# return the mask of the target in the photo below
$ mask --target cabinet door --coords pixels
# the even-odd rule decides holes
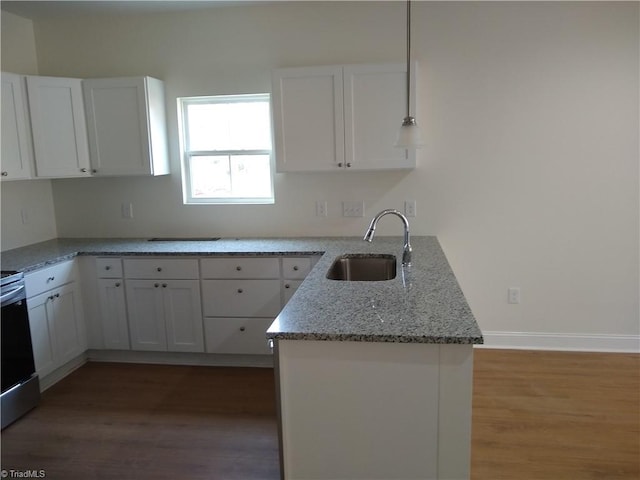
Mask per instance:
[[[27,299],[28,313],[33,347],[33,351],[36,371],[42,377],[46,376],[56,368],[54,355],[55,347],[55,341],[52,331],[49,326],[50,322],[49,317],[51,313],[49,306],[53,299],[50,293],[48,292]]]
[[[394,144],[403,119],[406,115],[406,64],[389,64],[387,65],[357,65],[344,67],[345,160],[352,170],[373,170],[411,168],[415,168],[415,148],[411,150],[395,147]],[[415,113],[415,95],[412,95],[411,113]]]
[[[151,280],[126,280],[126,295],[131,347],[133,350],[166,351],[167,345],[164,315],[163,294],[160,281]]]
[[[89,156],[86,125],[83,105],[81,79],[57,77],[27,76],[28,99],[32,130],[35,156],[36,176],[52,178],[86,176],[90,176],[89,163]]]
[[[169,173],[166,143],[166,130],[164,110],[164,92],[162,82],[148,77],[127,77],[83,80],[83,88],[92,168],[95,175],[159,175]]]
[[[75,283],[71,283],[52,291],[53,300],[48,304],[51,310],[50,321],[50,327],[54,333],[55,343],[55,354],[56,366],[60,366],[84,352],[86,348],[86,336],[82,312],[80,293]]]
[[[294,68],[275,70],[272,76],[274,134],[277,170],[281,172],[304,171],[331,171],[340,168],[344,163],[344,130],[342,68],[338,66]]]
[[[30,129],[25,111],[26,107],[23,80],[23,76],[2,72],[1,109],[2,114],[1,121],[1,160],[2,164],[1,171],[1,180],[29,179],[32,175],[32,161]]]
[[[98,283],[101,319],[102,330],[104,342],[104,348],[109,349],[126,350],[130,349],[128,324],[126,307],[124,283],[122,279],[99,279]]]
[[[168,351],[185,352],[204,352],[203,323],[200,297],[199,280],[167,280],[162,283],[163,294],[164,316],[166,324],[167,346]]]

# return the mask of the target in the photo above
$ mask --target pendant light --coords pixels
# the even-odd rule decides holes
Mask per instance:
[[[411,77],[411,1],[407,0],[407,62],[406,85],[407,97],[406,102],[406,115],[399,130],[395,146],[403,148],[417,148],[422,146],[421,134],[414,117],[410,113]]]

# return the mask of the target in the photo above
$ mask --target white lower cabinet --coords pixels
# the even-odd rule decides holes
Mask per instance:
[[[130,349],[128,325],[125,295],[124,281],[120,279],[102,278],[98,280],[98,287],[100,306],[102,332],[104,345],[105,349],[127,350]]]
[[[204,352],[204,340],[198,264],[197,259],[163,258],[129,258],[124,260],[123,265],[126,287],[126,299],[128,315],[131,350],[183,352]]]
[[[204,352],[204,341],[199,281],[195,279],[170,279],[162,278],[163,267],[159,266],[154,269],[158,274],[155,279],[134,279],[126,278],[126,294],[131,346],[132,350],[187,352]],[[127,260],[125,260],[125,273],[127,270]]]
[[[267,344],[265,337],[265,333],[273,321],[273,318],[218,318],[206,317],[204,321],[205,328],[206,348],[207,353],[232,354],[270,354],[271,350]]]
[[[40,377],[44,377],[86,351],[86,338],[80,290],[74,276],[75,270],[66,268],[73,262],[67,263],[41,270],[25,277],[25,281],[27,288],[27,303],[36,370]],[[43,290],[48,282],[53,288]]]
[[[104,349],[123,350],[130,349],[128,321],[122,263],[121,258],[105,257],[96,259],[96,269],[98,276],[97,283],[100,317],[100,329],[102,336],[102,345]]]
[[[276,257],[229,257],[205,259],[201,260],[203,303],[203,310],[205,326],[206,351],[210,353],[227,354],[270,354],[265,333],[282,308],[281,277],[281,259]]]

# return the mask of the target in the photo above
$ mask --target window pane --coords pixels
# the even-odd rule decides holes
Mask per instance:
[[[190,175],[191,197],[195,198],[218,197],[228,197],[231,193],[231,180],[229,160],[228,156],[204,156],[190,158]]]
[[[268,101],[235,101],[228,103],[195,103],[187,105],[187,117],[189,132],[188,136],[189,142],[187,149],[193,151],[228,150],[271,150],[270,119],[269,102]]]
[[[248,156],[239,155],[231,157],[231,180],[234,197],[254,198],[269,197],[272,195],[272,189],[270,173],[270,160],[269,155],[250,155]]]
[[[233,155],[231,156],[201,156],[191,157],[190,166],[191,197],[196,199],[201,198],[272,198],[272,190],[270,170],[270,155]]]

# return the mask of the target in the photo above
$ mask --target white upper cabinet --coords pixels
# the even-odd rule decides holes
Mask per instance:
[[[2,113],[1,122],[1,180],[9,180],[28,179],[32,177],[32,164],[33,160],[31,146],[31,132],[28,121],[25,89],[23,76],[11,73],[2,72],[1,109]]]
[[[91,162],[94,175],[104,176],[149,175],[164,175],[169,173],[164,90],[163,81],[150,77],[124,77],[83,80],[84,97],[87,120]]]
[[[27,76],[27,89],[35,158],[36,177],[45,178],[57,178],[90,176],[89,155],[85,117],[83,105],[81,80],[76,78],[33,76]]]
[[[281,69],[274,71],[272,79],[273,113],[277,170],[281,172],[310,171],[332,171],[344,165],[344,129],[342,68],[329,66]]]
[[[91,165],[95,175],[164,175],[169,174],[169,157],[168,153],[164,91],[163,81],[149,77],[123,77],[121,78],[102,78],[83,80],[83,86],[91,155]]]
[[[277,169],[281,172],[317,172],[343,169],[350,170],[377,170],[415,168],[415,151],[393,147],[396,136],[406,112],[406,64],[384,64],[380,65],[354,65],[290,68],[275,70],[272,75],[274,131]],[[410,83],[416,84],[413,77]],[[412,100],[415,105],[415,94]]]
[[[415,168],[415,149],[396,148],[394,144],[403,119],[406,115],[406,64],[387,64],[385,65],[366,65],[344,66],[345,158],[353,170],[369,170]],[[415,104],[410,111],[415,112]]]

